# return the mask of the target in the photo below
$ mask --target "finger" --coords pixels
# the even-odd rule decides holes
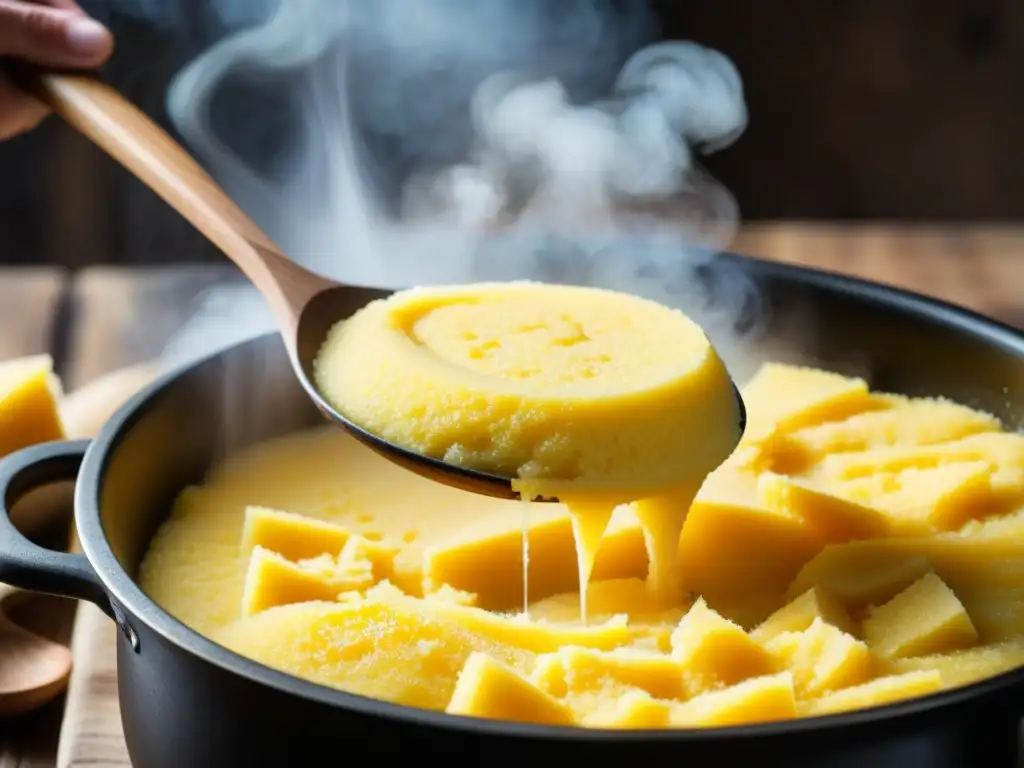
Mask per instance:
[[[17,88],[7,77],[0,73],[0,140],[4,140],[33,129],[46,117],[49,111],[46,106]]]
[[[86,15],[85,13],[75,0],[28,0],[26,1],[53,8],[66,10],[79,13]]]
[[[112,54],[113,40],[109,31],[99,23],[78,11],[54,8],[12,0],[0,0],[0,54],[28,60],[41,65],[61,67],[93,67],[101,65]]]

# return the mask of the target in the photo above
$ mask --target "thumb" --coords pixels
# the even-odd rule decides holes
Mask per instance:
[[[93,67],[101,65],[112,54],[113,42],[110,32],[98,22],[79,12],[42,6],[20,0],[0,0],[0,55],[22,59],[45,66],[66,67]]]

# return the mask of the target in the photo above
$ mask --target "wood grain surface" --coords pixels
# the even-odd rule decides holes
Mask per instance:
[[[1021,326],[1024,321],[1024,266],[1024,228],[953,229],[781,224],[748,228],[739,235],[734,250],[777,260],[843,272],[932,294]],[[192,298],[204,287],[224,276],[225,270],[204,268],[105,269],[85,270],[73,283],[68,304],[67,378],[78,384],[114,369],[149,359],[188,315]],[[72,641],[76,664],[67,697],[59,748],[42,740],[57,737],[45,712],[20,727],[25,733],[1,732],[0,768],[49,766],[103,768],[129,765],[118,713],[113,625],[95,608],[80,607]],[[21,345],[44,344],[49,334],[35,330],[35,341],[11,341],[0,332],[0,350],[14,355]],[[0,270],[0,322],[8,310],[7,296],[21,293],[8,285],[4,271]],[[55,278],[58,289],[48,288],[52,296],[60,296],[60,278]]]

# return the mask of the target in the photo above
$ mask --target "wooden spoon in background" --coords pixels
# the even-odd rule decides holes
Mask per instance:
[[[36,612],[29,610],[46,598],[0,584],[0,717],[7,718],[34,710],[50,702],[65,689],[72,667],[72,654],[68,647],[22,626],[21,622],[32,625],[38,623],[25,620]],[[104,422],[130,397],[155,378],[159,370],[154,363],[146,363],[109,374],[67,395],[61,404],[61,414],[67,436],[73,439],[94,437]],[[53,527],[57,517],[66,515],[70,483],[61,483],[36,490],[20,501],[12,512],[12,517],[21,530],[32,538]],[[71,550],[80,550],[72,525]]]
[[[34,599],[19,590],[6,585],[0,585],[0,717],[6,718],[34,710],[50,702],[65,689],[72,667],[72,657],[70,649],[59,643],[25,629],[8,617],[7,612],[12,601]]]

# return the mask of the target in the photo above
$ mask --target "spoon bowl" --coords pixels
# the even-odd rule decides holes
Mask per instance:
[[[387,291],[345,285],[304,269],[285,255],[177,142],[119,93],[91,74],[20,72],[20,80],[60,116],[129,170],[214,243],[240,268],[267,301],[275,315],[295,372],[303,387],[322,413],[380,455],[404,468],[436,482],[486,496],[518,499],[511,478],[465,468],[404,449],[358,426],[327,403],[314,384],[313,365],[331,327],[375,299],[388,295]],[[744,402],[736,390],[742,432],[745,421]]]
[[[510,478],[458,466],[398,446],[363,428],[335,409],[322,395],[314,382],[314,364],[329,331],[339,320],[350,316],[370,302],[388,296],[391,291],[338,284],[312,297],[304,307],[298,321],[295,346],[291,356],[291,362],[304,389],[318,409],[326,418],[340,426],[360,442],[388,460],[425,478],[466,491],[497,498],[518,499],[518,494],[512,487]]]
[[[66,689],[73,664],[71,651],[63,642],[65,626],[62,621],[53,622],[53,598],[44,598],[6,584],[0,584],[0,719],[4,720],[32,712],[50,703]],[[19,531],[34,540],[62,547],[66,545],[70,510],[70,489],[66,483],[56,483],[42,487],[23,495],[14,503],[12,518]]]
[[[7,718],[33,711],[50,702],[65,689],[72,667],[72,653],[67,647],[25,629],[10,619],[5,610],[12,601],[25,598],[24,593],[5,585],[0,585],[0,682],[0,718]]]

